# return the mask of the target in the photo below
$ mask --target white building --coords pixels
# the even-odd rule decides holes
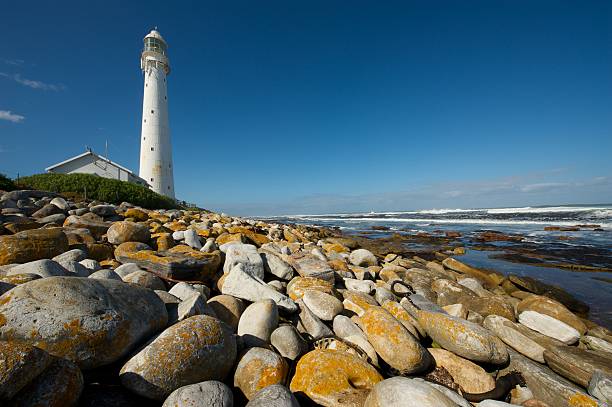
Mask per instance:
[[[47,172],[67,174],[77,173],[94,174],[102,177],[126,181],[148,187],[148,183],[128,169],[88,149],[86,152],[51,166],[45,169]]]
[[[167,89],[167,75],[171,72],[167,55],[167,44],[158,31],[153,30],[144,37],[144,48],[141,55],[141,68],[144,74],[144,88],[142,122],[140,161],[139,175],[148,183],[155,192],[173,198],[175,197],[173,174],[172,152],[169,127]]]

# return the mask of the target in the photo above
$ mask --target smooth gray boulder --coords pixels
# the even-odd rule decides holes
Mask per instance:
[[[173,391],[164,402],[162,407],[234,407],[233,394],[230,388],[223,383],[215,380],[211,380],[184,386]]]
[[[298,329],[302,329],[304,333],[307,333],[310,339],[314,340],[332,336],[333,332],[304,304],[303,299],[299,299],[297,303],[300,309]]]
[[[373,253],[368,250],[364,249],[357,249],[350,253],[349,260],[352,265],[365,267],[374,266],[378,265],[378,262],[376,258]]]
[[[262,258],[265,272],[269,273],[283,280],[288,281],[292,279],[294,275],[294,271],[292,267],[288,263],[284,261],[278,253],[274,253],[272,250],[259,248],[259,252]]]
[[[89,278],[96,279],[106,279],[119,281],[123,281],[121,277],[115,272],[113,270],[107,269],[103,269],[96,271],[89,275]]]
[[[251,400],[247,403],[246,407],[300,407],[300,405],[295,397],[285,386],[279,384],[276,384],[265,387],[257,392]]]
[[[528,310],[520,313],[518,318],[520,323],[531,329],[570,345],[576,342],[580,338],[580,334],[576,329],[565,323],[550,316],[534,311]]]
[[[605,403],[612,404],[612,376],[605,374],[597,369],[593,374],[591,378],[588,386],[588,390],[589,394],[595,397],[599,400]]]
[[[291,360],[295,360],[300,356],[308,351],[308,344],[293,325],[286,324],[280,326],[273,331],[270,337],[270,341],[272,345],[278,352],[282,356]]]
[[[142,270],[137,264],[133,263],[126,263],[119,266],[115,269],[114,268],[114,272],[122,278],[136,271]]]
[[[277,328],[279,319],[278,314],[278,308],[275,302],[270,299],[264,299],[248,306],[241,315],[238,325],[237,333],[245,347],[266,347],[270,342],[270,337],[273,331]]]
[[[240,263],[233,267],[226,276],[221,290],[222,294],[231,295],[248,301],[255,302],[268,298],[273,300],[279,308],[289,313],[296,312],[298,308],[294,301],[285,295],[268,286],[264,281],[245,272],[243,268],[243,264]]]
[[[307,290],[304,294],[302,298],[303,301],[310,310],[319,318],[324,321],[332,321],[336,315],[340,314],[345,309],[341,301],[332,295],[320,291],[312,290]]]
[[[74,261],[79,262],[87,258],[87,254],[84,250],[80,249],[73,249],[68,251],[54,257],[51,259],[63,265],[66,261]]]
[[[127,354],[134,345],[166,326],[167,316],[165,305],[153,291],[112,280],[103,280],[75,277],[48,277],[19,285],[0,297],[0,313],[6,321],[0,327],[0,339],[20,341],[43,348],[53,355],[75,361],[81,368],[88,369],[112,363]]]
[[[58,276],[72,276],[72,274],[57,262],[49,259],[42,259],[14,266],[5,275],[10,276],[20,274],[34,274],[44,278]]]
[[[397,376],[379,382],[373,387],[364,404],[364,407],[411,407],[415,406],[424,407],[457,407],[457,404],[435,388],[424,383],[410,378]]]
[[[545,363],[544,356],[545,348],[526,336],[516,329],[514,323],[506,318],[496,315],[488,315],[483,322],[483,326],[492,332],[506,344],[522,354],[540,363]]]

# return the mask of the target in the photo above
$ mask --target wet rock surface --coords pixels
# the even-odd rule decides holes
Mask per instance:
[[[588,308],[565,291],[526,276],[508,276],[466,265],[459,256],[466,251],[456,243],[464,237],[457,233],[422,234],[409,237],[399,234],[381,239],[342,236],[335,230],[241,218],[194,209],[152,210],[131,205],[69,200],[43,191],[16,191],[1,195],[0,236],[0,405],[82,406],[226,406],[239,405],[285,407],[304,406],[453,406],[521,404],[525,406],[594,406],[611,400],[612,332],[586,319]],[[501,242],[512,247],[530,244],[521,236],[485,231],[476,236],[483,247]],[[425,251],[422,245],[434,243],[435,251]]]

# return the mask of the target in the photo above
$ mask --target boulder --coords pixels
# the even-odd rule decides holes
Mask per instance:
[[[183,235],[185,244],[195,249],[199,250],[203,247],[202,246],[200,239],[196,231],[192,229],[187,229],[184,233]]]
[[[534,311],[551,317],[563,322],[577,330],[582,335],[586,334],[587,328],[580,318],[575,315],[559,302],[545,296],[531,295],[521,301],[516,308],[518,313],[522,313],[524,311]]]
[[[68,240],[66,236],[60,228],[48,228],[43,229],[35,229],[27,230],[11,235],[0,236],[0,265],[4,265],[14,263],[25,263],[41,259],[49,259],[67,251],[68,249]]]
[[[336,315],[340,314],[344,309],[342,302],[332,295],[319,291],[309,290],[304,293],[302,299],[308,308],[320,319],[326,321],[332,321]]]
[[[269,286],[262,280],[244,271],[243,266],[240,262],[230,270],[226,276],[221,289],[222,294],[231,295],[246,300],[254,302],[265,299],[272,299],[277,305],[281,309],[287,312],[292,313],[297,311],[297,305],[288,297],[280,293]]]
[[[272,333],[278,326],[278,309],[276,303],[270,299],[264,299],[248,306],[244,311],[241,316],[238,324],[237,333],[245,347],[266,347],[270,342],[270,337]]]
[[[286,257],[285,258],[289,264],[293,267],[300,276],[316,278],[334,283],[334,272],[327,262],[321,259],[317,256],[311,253],[299,252]]]
[[[607,375],[612,377],[612,354],[607,357],[605,353],[600,353],[571,346],[557,346],[544,351],[544,358],[549,367],[554,371],[564,377],[584,387],[588,387],[589,383],[594,372],[599,371]]]
[[[246,407],[301,407],[294,395],[284,386],[279,384],[276,384],[265,387],[256,393],[247,404]]]
[[[603,373],[599,371],[595,371],[592,376],[588,388],[588,392],[593,396],[604,403],[612,404],[612,377]]]
[[[162,407],[234,407],[233,394],[230,388],[222,382],[210,380],[181,387],[173,391],[164,402]]]
[[[151,238],[150,231],[146,225],[128,221],[120,221],[112,224],[108,229],[107,234],[107,238],[110,243],[119,245],[119,244],[127,242],[137,242],[148,243]]]
[[[309,290],[321,291],[338,297],[338,294],[334,287],[334,282],[312,277],[295,277],[287,284],[287,295],[294,301],[302,298],[305,292]]]
[[[522,333],[516,328],[516,324],[509,320],[500,316],[492,315],[486,317],[483,323],[483,326],[491,331],[505,343],[520,353],[540,363],[545,363],[544,356],[545,348]]]
[[[88,229],[91,234],[94,238],[99,239],[105,234],[111,225],[111,222],[106,222],[97,216],[94,218],[83,216],[71,215],[66,218],[63,224],[64,228]]]
[[[539,313],[539,312],[527,310],[520,313],[519,316],[519,322],[531,329],[569,345],[575,343],[580,337],[580,333],[575,329],[569,325],[548,315]]]
[[[172,392],[180,387],[190,384],[210,380],[223,380],[233,367],[236,356],[236,340],[226,325],[218,319],[205,315],[196,315],[171,326],[164,331],[135,355],[121,368],[120,375],[121,383],[130,390],[144,397],[157,400],[163,400]]]
[[[81,368],[88,369],[112,363],[127,354],[134,345],[166,326],[167,316],[164,304],[153,291],[112,280],[100,280],[76,277],[50,277],[21,284],[0,297],[0,339],[25,342],[41,348],[56,356],[74,360]]]
[[[492,390],[495,386],[495,381],[492,376],[487,373],[483,368],[468,360],[460,357],[451,352],[437,348],[430,348],[429,351],[435,360],[436,367],[444,367],[452,377],[454,382],[460,386],[465,392],[472,393],[484,393]]]
[[[280,326],[273,331],[270,337],[270,341],[272,345],[278,352],[282,356],[290,360],[295,360],[308,350],[308,344],[302,337],[296,328],[292,325],[287,324]]]
[[[207,301],[219,319],[226,323],[231,327],[233,332],[237,331],[240,318],[246,307],[243,300],[230,295],[225,295],[221,294],[213,297]]]
[[[297,303],[300,309],[298,328],[302,333],[307,334],[308,339],[313,340],[320,339],[326,337],[332,336],[332,332],[305,304],[301,298]]]
[[[7,341],[0,341],[0,400],[6,400],[10,399],[42,372],[50,365],[53,359],[48,353],[38,348],[23,343]]]
[[[333,322],[333,330],[336,335],[345,341],[350,343],[356,346],[366,353],[369,358],[371,363],[375,366],[379,366],[377,353],[368,340],[366,336],[360,328],[349,318],[343,315],[337,315]]]
[[[418,310],[417,315],[419,323],[426,331],[431,338],[442,347],[460,356],[473,361],[497,364],[502,364],[506,362],[508,358],[507,348],[501,340],[479,325],[450,315],[437,312]]]
[[[139,270],[131,273],[123,277],[123,281],[127,283],[137,284],[143,287],[148,288],[152,290],[166,290],[166,286],[162,280],[154,274],[143,270]]]
[[[228,273],[238,264],[242,264],[242,270],[246,273],[252,276],[260,279],[264,279],[264,270],[263,261],[255,246],[247,244],[233,244],[227,250],[223,269],[224,273]]]
[[[265,272],[269,273],[283,280],[290,280],[293,278],[294,274],[293,268],[286,262],[283,260],[279,254],[267,249],[259,249],[260,254],[263,262]]]
[[[58,263],[52,260],[46,259],[41,259],[14,266],[5,275],[10,276],[26,274],[32,274],[37,275],[43,278],[57,276],[71,276],[72,274]]]
[[[11,400],[11,406],[20,407],[29,407],[33,406],[54,407],[75,406],[82,392],[84,383],[83,375],[78,367],[71,361],[64,359],[58,358],[51,363],[46,369],[25,387]]]
[[[248,400],[254,397],[257,392],[268,386],[280,384],[284,384],[289,371],[289,367],[285,360],[278,354],[268,349],[256,347],[247,350],[240,359],[237,365],[234,376],[234,386],[240,390]]]
[[[431,365],[432,361],[431,355],[405,327],[387,311],[380,307],[371,307],[365,311],[363,315],[358,319],[358,324],[380,357],[399,374],[411,374],[423,371]]]
[[[365,267],[378,265],[378,262],[376,258],[373,253],[368,250],[364,249],[357,249],[350,253],[349,260],[352,265]]]
[[[364,403],[364,407],[410,407],[414,406],[423,407],[458,407],[456,404],[442,393],[426,383],[405,377],[392,377],[376,384],[372,389]]]
[[[382,376],[369,363],[355,355],[345,352],[327,349],[316,349],[301,357],[296,365],[295,372],[290,385],[290,390],[294,393],[302,393],[316,403],[326,406],[362,406],[370,391],[375,384],[383,380]]]

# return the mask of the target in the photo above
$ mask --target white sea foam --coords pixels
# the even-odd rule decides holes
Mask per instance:
[[[553,207],[527,207],[505,208],[486,209],[487,214],[513,214],[536,213],[560,213],[566,212],[575,213],[579,212],[600,211],[604,211],[608,213],[608,217],[612,212],[608,208],[596,207],[584,207],[562,206],[557,206]]]

